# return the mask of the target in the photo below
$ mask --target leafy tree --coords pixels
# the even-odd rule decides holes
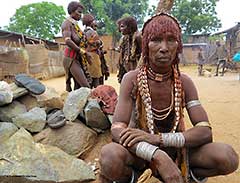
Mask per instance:
[[[116,40],[116,37],[118,33],[116,25],[116,21],[124,16],[130,15],[136,18],[140,28],[143,23],[148,7],[148,1],[144,0],[81,0],[81,2],[85,7],[87,12],[93,14],[102,26],[101,30],[98,32],[101,34],[111,34]]]
[[[18,9],[17,9],[15,14],[14,16],[10,18],[10,23],[8,27],[7,28],[6,26],[7,30],[26,34],[32,36],[47,39],[53,39],[54,35],[55,35],[60,32],[61,26],[66,14],[62,6],[58,6],[53,3],[49,2],[42,2],[40,3],[35,3],[27,5],[22,6]]]
[[[221,27],[221,23],[219,19],[218,19],[216,15],[217,15],[215,8],[216,8],[216,2],[220,0],[175,0],[175,2],[172,10],[172,14],[177,17],[182,27],[182,29],[185,35],[187,35],[197,33],[209,33],[217,30]]]

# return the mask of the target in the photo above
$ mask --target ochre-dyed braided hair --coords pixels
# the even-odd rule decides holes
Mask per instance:
[[[116,21],[118,28],[119,28],[122,23],[126,25],[130,33],[133,33],[137,31],[138,29],[137,25],[137,21],[134,17],[130,16],[126,16],[128,17],[123,17],[117,20],[117,23]]]
[[[172,16],[166,13],[158,13],[151,18],[145,22],[142,32],[143,37],[142,40],[142,52],[143,60],[144,64],[148,64],[149,56],[149,51],[148,44],[150,41],[151,40],[156,37],[160,37],[162,33],[170,32],[174,35],[176,36],[176,41],[177,39],[178,45],[177,52],[175,60],[173,62],[173,66],[174,64],[177,68],[178,67],[179,59],[178,54],[181,53],[182,53],[182,43],[181,28],[177,20]]]

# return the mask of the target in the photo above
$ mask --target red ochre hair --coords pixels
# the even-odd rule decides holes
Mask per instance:
[[[142,55],[144,60],[143,61],[145,65],[148,61],[149,51],[148,44],[150,41],[151,40],[156,37],[160,37],[163,33],[170,32],[177,37],[176,38],[176,39],[178,43],[177,55],[173,63],[175,65],[179,63],[178,53],[182,53],[182,44],[181,29],[179,24],[175,18],[165,13],[159,13],[161,14],[157,14],[148,20],[144,25],[142,32],[143,36],[142,41]]]

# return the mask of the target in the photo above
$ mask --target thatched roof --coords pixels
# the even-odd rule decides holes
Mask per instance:
[[[226,34],[234,32],[240,29],[240,23],[239,21],[236,25],[228,29],[218,32],[211,34],[213,35]]]
[[[54,42],[55,41],[50,41],[45,39],[32,37],[24,34],[13,32],[6,31],[4,30],[0,30],[0,40],[4,40],[10,42],[15,42],[17,44],[21,43],[21,45],[30,44],[37,44],[44,43],[45,47],[48,49],[56,49],[58,48],[60,43]]]

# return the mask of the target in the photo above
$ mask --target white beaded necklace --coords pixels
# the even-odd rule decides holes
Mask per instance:
[[[146,66],[142,66],[139,71],[137,78],[138,90],[141,96],[143,103],[145,107],[146,112],[147,126],[151,134],[154,134],[154,120],[152,108],[152,103],[149,88],[148,83],[147,72],[147,68]],[[177,71],[174,67],[172,67],[174,75],[174,88],[173,86],[174,92],[174,102],[175,118],[175,122],[172,130],[170,131],[174,133],[175,133],[180,120],[181,107],[182,99],[182,86],[181,82],[179,78],[179,75]]]

